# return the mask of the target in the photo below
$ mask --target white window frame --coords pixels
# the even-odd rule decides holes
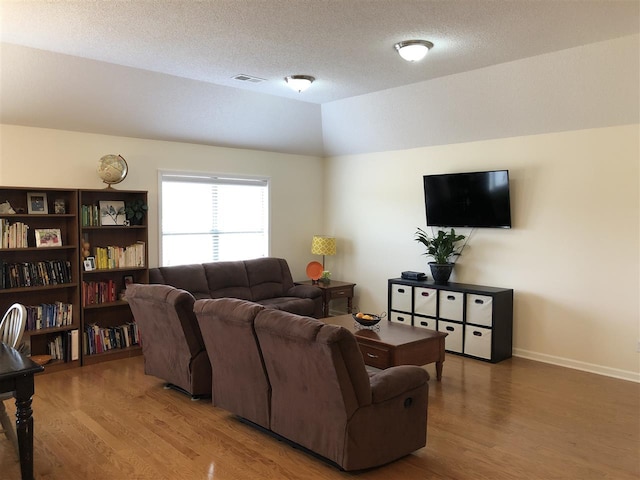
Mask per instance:
[[[260,183],[267,187],[267,194],[266,198],[267,208],[267,251],[266,255],[269,256],[271,251],[271,181],[270,177],[262,176],[254,176],[242,174],[217,173],[205,172],[184,171],[168,170],[158,170],[158,244],[159,266],[163,266],[163,261],[164,257],[162,205],[163,191],[162,193],[163,181],[168,177],[185,177],[186,181],[198,182],[199,177],[203,183],[209,183],[212,181],[216,181],[220,183],[251,184],[255,184]]]

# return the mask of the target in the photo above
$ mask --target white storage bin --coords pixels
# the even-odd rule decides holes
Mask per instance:
[[[472,294],[468,294],[467,297],[466,323],[468,323],[490,327],[492,326],[492,311],[493,313],[492,297],[483,295]]]
[[[432,330],[437,330],[437,319],[433,318],[414,316],[413,321],[414,319],[414,326],[417,327]]]
[[[462,353],[463,343],[463,328],[462,324],[453,323],[439,320],[438,323],[438,331],[444,332],[449,335],[445,338],[445,349],[453,352]]]
[[[408,312],[412,312],[412,287],[410,286],[395,284],[392,285],[391,304],[391,309],[401,311]]]
[[[414,314],[436,317],[437,301],[437,290],[429,288],[419,287],[414,287]]]
[[[459,321],[463,321],[463,302],[464,294],[461,292],[455,292],[443,290],[439,290],[439,313],[438,318]]]
[[[465,330],[464,353],[473,356],[489,360],[491,359],[492,330],[487,328],[471,326],[472,325],[466,325]]]
[[[393,310],[390,314],[390,319],[392,322],[399,323],[407,325],[412,325],[412,315],[408,313],[394,312]]]

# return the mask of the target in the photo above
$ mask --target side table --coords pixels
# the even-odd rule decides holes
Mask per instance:
[[[295,282],[296,285],[311,285],[318,288],[322,291],[323,311],[323,318],[329,317],[329,302],[333,299],[347,298],[347,313],[352,313],[353,304],[352,303],[353,300],[355,283],[344,282],[340,281],[332,280],[327,284],[320,282],[315,284],[311,280]]]

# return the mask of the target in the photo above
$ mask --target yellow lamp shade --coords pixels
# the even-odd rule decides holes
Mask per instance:
[[[311,253],[317,255],[336,255],[336,239],[332,237],[318,235],[314,235],[312,242]]]

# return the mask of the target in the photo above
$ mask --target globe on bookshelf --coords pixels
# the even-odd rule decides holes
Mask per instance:
[[[128,172],[128,166],[125,159],[120,155],[109,154],[100,158],[98,163],[97,172],[102,181],[107,184],[107,188],[111,188],[111,185],[120,183],[124,180]]]

